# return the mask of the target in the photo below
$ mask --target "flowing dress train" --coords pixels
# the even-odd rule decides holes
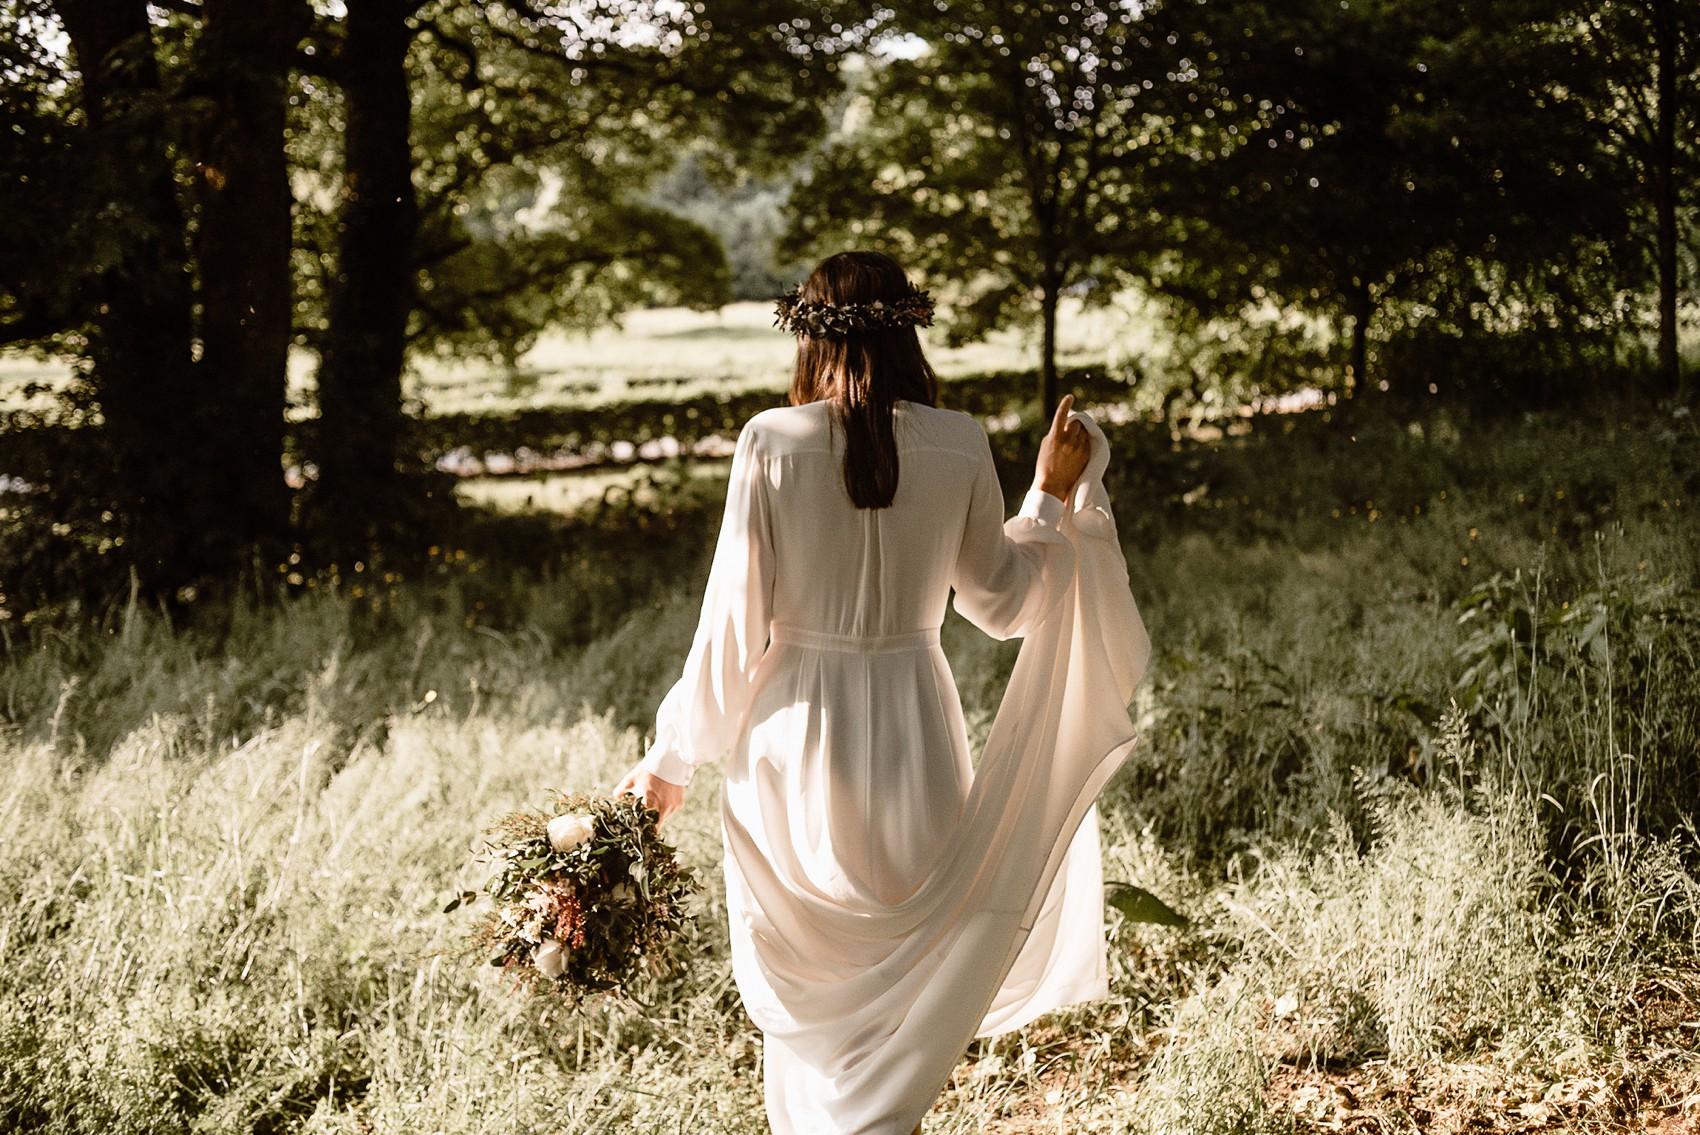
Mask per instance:
[[[763,1075],[769,1121],[776,1135],[909,1135],[932,1104],[970,1038],[1015,1029],[1051,1009],[1107,993],[1098,828],[1093,800],[1135,743],[1126,707],[1149,659],[1149,642],[1132,596],[1102,477],[1109,456],[1102,432],[1083,415],[1094,453],[1068,503],[1033,491],[1007,524],[987,436],[973,417],[901,401],[894,416],[901,480],[890,508],[857,511],[842,485],[842,437],[825,402],[766,411],[741,431],[700,623],[681,678],[663,701],[645,767],[682,785],[702,763],[726,755],[722,810],[734,974],[747,1011],[764,1035]],[[937,633],[952,591],[957,611],[991,636],[1024,640],[977,769],[971,766],[964,715]]]

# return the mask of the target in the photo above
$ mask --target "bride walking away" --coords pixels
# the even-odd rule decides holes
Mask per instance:
[[[1032,490],[1008,522],[987,436],[974,418],[936,408],[937,384],[915,329],[931,322],[931,302],[887,255],[849,251],[826,259],[779,307],[779,324],[798,338],[790,406],[755,415],[740,434],[701,619],[681,677],[658,709],[654,745],[619,785],[667,816],[679,806],[696,767],[726,757],[721,803],[734,974],[748,1013],[764,1035],[765,1106],[775,1135],[911,1135],[971,1038],[1012,1030],[1057,1007],[1107,993],[1096,796],[1135,743],[1126,707],[1150,655],[1101,479],[1109,457],[1101,430],[1065,398],[1041,446]],[[957,611],[989,635],[1025,639],[977,769],[938,631],[952,591]]]

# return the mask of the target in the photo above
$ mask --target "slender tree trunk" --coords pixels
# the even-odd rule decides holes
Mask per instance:
[[[314,496],[315,519],[344,556],[359,555],[372,540],[385,538],[410,511],[402,465],[406,440],[401,385],[406,343],[406,322],[412,299],[411,264],[418,220],[410,142],[410,96],[406,60],[412,34],[405,0],[349,0],[341,77],[347,117],[337,271],[330,288],[329,319],[318,376],[320,415],[315,459],[320,473]]]
[[[1682,392],[1677,333],[1678,270],[1676,121],[1678,116],[1676,96],[1677,51],[1676,0],[1653,0],[1651,11],[1655,44],[1657,105],[1653,127],[1653,192],[1657,226],[1656,253],[1658,280],[1658,375],[1664,393],[1675,397]]]
[[[1375,304],[1368,284],[1355,280],[1347,297],[1352,328],[1348,366],[1348,383],[1355,393],[1365,391],[1367,387],[1368,368],[1367,364],[1368,328],[1374,314]]]
[[[94,319],[88,350],[93,383],[104,420],[104,435],[113,452],[125,538],[125,556],[145,586],[170,588],[201,576],[214,556],[206,544],[200,502],[203,473],[192,460],[200,440],[193,424],[191,325],[192,303],[183,214],[179,204],[161,108],[163,101],[146,0],[55,0],[55,9],[68,35],[81,79],[87,162],[111,170],[98,180],[114,187],[110,210],[126,217],[119,257],[92,284]]]
[[[1056,360],[1057,348],[1057,318],[1061,287],[1061,272],[1047,270],[1041,291],[1041,316],[1042,326],[1040,391],[1044,417],[1047,422],[1054,413],[1060,398],[1059,378]]]
[[[214,492],[216,523],[229,545],[271,558],[286,544],[290,500],[281,474],[288,353],[292,329],[292,200],[284,153],[284,128],[290,69],[296,44],[308,26],[309,13],[300,0],[203,0],[204,26],[198,49],[197,80],[212,104],[198,147],[201,385],[202,470]]]

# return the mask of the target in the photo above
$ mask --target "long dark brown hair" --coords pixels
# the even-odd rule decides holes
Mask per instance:
[[[899,478],[899,461],[893,426],[894,403],[901,400],[936,406],[938,394],[937,377],[923,353],[915,327],[855,330],[841,335],[799,335],[790,399],[794,406],[823,400],[831,403],[835,422],[844,430],[846,444],[842,475],[851,500],[858,509],[887,508],[894,500]],[[892,257],[872,251],[849,251],[832,255],[816,267],[801,289],[802,301],[834,304],[890,302],[915,291],[901,266]]]

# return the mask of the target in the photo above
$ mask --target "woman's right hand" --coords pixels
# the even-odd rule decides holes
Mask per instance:
[[[659,812],[659,823],[663,823],[684,803],[686,788],[663,779],[647,769],[640,763],[629,771],[615,789],[614,795],[630,794],[639,797],[646,806]]]
[[[1091,455],[1090,437],[1084,427],[1070,418],[1074,399],[1072,394],[1061,397],[1049,431],[1041,442],[1036,465],[1035,487],[1065,501],[1086,468]]]

